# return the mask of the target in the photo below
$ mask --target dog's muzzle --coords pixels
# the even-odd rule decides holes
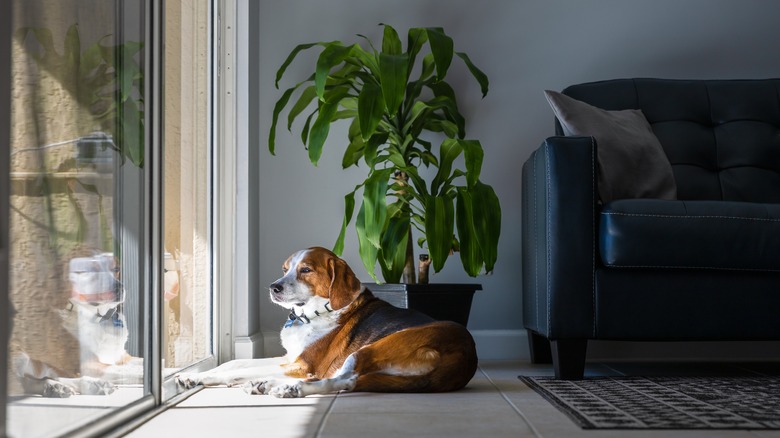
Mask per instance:
[[[285,287],[281,282],[275,282],[269,285],[269,289],[272,301],[278,302],[282,302],[284,301],[282,297]]]

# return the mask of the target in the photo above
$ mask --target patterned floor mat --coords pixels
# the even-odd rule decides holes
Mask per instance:
[[[521,380],[563,411],[584,429],[749,429],[780,430],[780,377],[601,377],[575,381],[556,380],[550,377],[532,377],[520,376]]]

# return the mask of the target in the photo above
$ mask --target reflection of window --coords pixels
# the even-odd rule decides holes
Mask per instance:
[[[9,238],[0,240],[10,255],[8,287],[0,292],[11,303],[11,344],[1,369],[8,377],[7,419],[0,415],[0,436],[48,436],[62,433],[133,404],[136,411],[151,408],[175,394],[177,389],[167,377],[180,367],[213,367],[209,156],[209,87],[210,27],[209,2],[168,2],[163,15],[158,1],[134,0],[111,2],[81,0],[13,0],[11,83],[12,87],[10,145],[0,140],[0,152],[10,161]],[[158,39],[163,33],[144,18],[165,16],[165,45]],[[155,207],[154,200],[165,199],[162,211]],[[166,102],[156,101],[164,85]],[[1,324],[0,335],[7,336],[8,326]],[[164,137],[164,157],[162,145],[154,142]]]

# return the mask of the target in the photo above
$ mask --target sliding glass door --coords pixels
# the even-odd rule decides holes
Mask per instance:
[[[10,85],[10,124],[0,148],[9,169],[7,189],[7,239],[1,241],[3,255],[7,255],[7,298],[8,338],[6,372],[5,434],[14,437],[55,436],[74,431],[102,430],[100,419],[129,417],[158,405],[179,392],[171,377],[178,369],[214,367],[214,296],[212,284],[211,181],[211,3],[205,0],[159,1],[145,0],[11,0]]]

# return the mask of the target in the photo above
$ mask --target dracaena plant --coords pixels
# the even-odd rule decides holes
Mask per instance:
[[[418,245],[429,252],[434,271],[440,272],[452,251],[458,251],[465,272],[471,276],[492,271],[496,261],[501,217],[499,201],[492,187],[480,181],[484,151],[479,141],[465,138],[465,119],[458,108],[455,92],[445,79],[453,57],[459,57],[479,85],[483,96],[488,92],[488,77],[474,65],[466,54],[454,51],[453,40],[440,28],[413,28],[409,30],[405,52],[398,34],[391,26],[384,25],[381,51],[365,37],[359,36],[369,48],[356,44],[346,45],[339,41],[302,44],[294,48],[277,72],[276,87],[291,63],[301,51],[321,47],[313,74],[285,91],[275,105],[268,149],[274,155],[276,131],[281,113],[292,102],[287,115],[288,131],[299,116],[306,117],[300,135],[314,166],[321,156],[332,123],[345,119],[351,120],[343,154],[342,165],[344,169],[365,162],[368,177],[345,196],[345,215],[333,252],[342,254],[346,229],[354,215],[356,192],[362,188],[362,198],[355,222],[361,259],[368,273],[376,280],[374,270],[378,262],[385,281],[414,283],[415,273],[412,227],[419,231]],[[435,175],[428,183],[420,170],[420,166],[435,168]],[[431,137],[445,139],[436,147]]]

